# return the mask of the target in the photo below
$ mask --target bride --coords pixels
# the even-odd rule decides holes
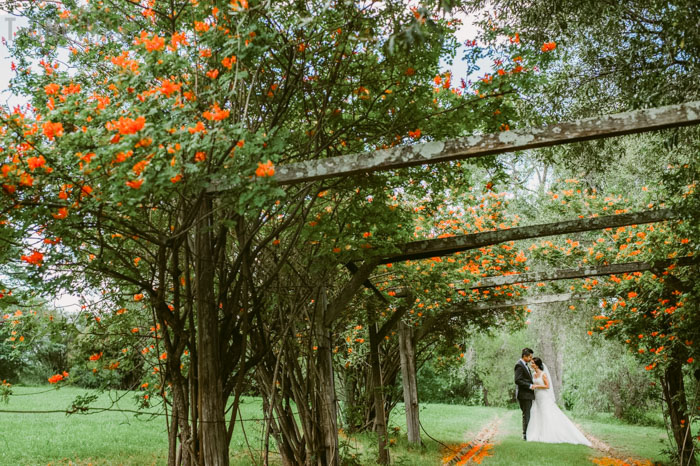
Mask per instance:
[[[592,446],[591,442],[583,435],[555,403],[555,397],[551,385],[551,378],[548,370],[540,358],[534,357],[531,362],[531,366],[534,371],[533,379],[534,383],[532,387],[535,391],[535,399],[532,406],[531,418],[527,428],[526,437],[528,441],[551,443],[559,443],[580,444]]]

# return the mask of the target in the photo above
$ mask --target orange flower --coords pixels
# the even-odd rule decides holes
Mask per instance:
[[[687,363],[692,364],[694,362],[694,358],[693,357],[689,357],[691,358],[688,358]]]
[[[131,331],[131,333],[138,333],[139,331],[139,329],[135,327],[136,328],[132,328]]]
[[[43,155],[38,156],[40,157],[30,157],[27,159],[27,163],[31,171],[33,171],[37,168],[39,168],[45,165],[46,164],[46,160],[44,159]]]
[[[158,51],[163,49],[165,45],[165,39],[158,36],[154,34],[152,38],[148,38],[148,34],[146,31],[142,31],[141,36],[134,41],[135,45],[144,44],[147,51]]]
[[[550,42],[544,43],[542,47],[541,48],[542,52],[547,52],[552,51],[556,49],[556,43],[552,41],[553,42]]]
[[[265,164],[259,162],[255,173],[257,177],[262,177],[273,176],[275,172],[274,165],[269,159]]]
[[[108,130],[118,130],[119,134],[124,135],[133,134],[139,131],[144,128],[145,124],[145,117],[141,116],[135,119],[120,117],[118,121],[113,120],[105,125]]]
[[[196,126],[188,128],[188,132],[191,134],[192,134],[203,131],[205,134],[206,132],[206,130],[202,122],[200,121],[198,122],[197,122]]]
[[[195,161],[198,162],[202,162],[206,160],[206,153],[201,151],[197,151],[195,155]]]
[[[30,255],[22,255],[20,259],[30,264],[40,266],[42,265],[43,258],[44,256],[41,252],[37,251],[32,251],[34,252]]]
[[[208,23],[197,21],[195,21],[195,30],[198,32],[205,32],[209,30],[210,26]]]
[[[91,355],[89,358],[90,361],[95,361],[99,360],[102,356],[103,353],[101,351],[100,353],[96,353]]]
[[[60,90],[60,85],[59,85],[55,83],[52,83],[48,85],[44,87],[44,88],[46,95],[58,94],[59,88]]]
[[[62,208],[59,208],[57,213],[52,214],[52,216],[56,219],[63,219],[67,217],[68,213],[68,209],[64,207],[60,207]]]
[[[48,380],[50,384],[55,384],[59,382],[64,379],[64,376],[60,374],[56,374],[48,378]]]
[[[143,299],[144,295],[141,293],[134,295],[134,299],[135,301],[139,301]]]
[[[161,86],[158,90],[167,97],[170,97],[171,93],[178,92],[181,88],[182,84],[176,84],[172,82],[169,80],[164,80],[161,85]]]
[[[217,105],[212,106],[211,111],[206,111],[202,113],[203,117],[211,121],[214,120],[219,121],[224,119],[228,117],[231,111],[227,110],[223,110]]]
[[[149,161],[147,160],[142,160],[133,165],[132,170],[136,176],[142,175],[141,174],[145,168],[149,163]]]
[[[179,174],[171,178],[170,179],[170,180],[172,183],[176,183],[182,180],[182,174]]]
[[[58,122],[54,123],[50,122],[45,122],[42,127],[43,133],[49,140],[53,140],[55,137],[59,137],[63,135],[63,128],[62,123]]]
[[[230,70],[232,69],[232,65],[236,63],[237,62],[237,58],[234,54],[234,56],[224,58],[221,63],[226,68]]]
[[[419,139],[421,136],[421,129],[419,128],[414,131],[409,131],[408,133],[409,137],[413,138],[414,139]]]
[[[214,79],[215,79],[218,77],[219,71],[218,69],[213,69],[206,72],[206,76],[213,80]]]
[[[634,298],[638,296],[638,294],[637,293],[632,291],[628,293],[628,298]]]
[[[141,185],[142,185],[144,180],[142,179],[138,179],[136,180],[131,180],[126,182],[126,185],[132,188],[133,189],[140,189]]]

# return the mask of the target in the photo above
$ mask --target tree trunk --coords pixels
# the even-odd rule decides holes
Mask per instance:
[[[416,366],[413,327],[401,322],[399,325],[399,343],[401,366],[401,370],[408,439],[409,443],[421,445],[417,388]]]
[[[687,410],[687,404],[681,364],[674,358],[674,362],[666,369],[662,378],[662,383],[665,400],[668,408],[674,439],[676,443],[679,462],[681,466],[696,466],[693,438]]]
[[[318,348],[318,355],[317,360],[319,377],[318,384],[319,382],[318,391],[320,404],[318,408],[320,412],[322,441],[323,449],[322,456],[317,459],[317,464],[322,465],[339,465],[338,444],[337,405],[332,358],[331,335],[329,330],[325,329]]]
[[[224,413],[223,384],[221,379],[218,310],[215,300],[214,285],[214,264],[212,258],[211,215],[212,211],[211,200],[205,197],[200,204],[195,234],[195,257],[198,352],[198,399],[200,419],[199,431],[201,435],[200,463],[209,466],[227,466],[229,462],[227,437]]]
[[[380,464],[390,464],[390,457],[388,447],[388,441],[383,392],[383,388],[381,370],[379,358],[379,341],[377,337],[376,323],[369,323],[370,350],[370,361],[372,376],[372,387],[375,415],[375,429],[378,439],[378,450],[379,450],[377,462]]]

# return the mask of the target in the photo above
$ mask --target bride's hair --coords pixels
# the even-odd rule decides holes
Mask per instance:
[[[538,357],[534,357],[532,360],[537,366],[540,370],[544,370],[544,365],[542,360]]]

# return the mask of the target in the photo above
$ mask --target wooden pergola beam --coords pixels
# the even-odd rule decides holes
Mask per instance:
[[[472,305],[468,305],[460,306],[465,309],[454,311],[456,312],[493,309],[509,307],[515,307],[562,302],[574,300],[588,299],[597,295],[590,293],[581,294],[571,293],[561,293],[559,294],[552,294],[532,296],[519,299],[514,299],[501,301],[485,302]]]
[[[379,263],[384,264],[394,262],[427,258],[452,254],[456,252],[512,241],[579,232],[658,222],[676,218],[676,214],[671,209],[658,209],[624,214],[595,217],[543,224],[534,225],[442,238],[417,241],[397,245],[399,251],[381,258]]]
[[[444,141],[436,141],[362,153],[276,166],[275,181],[283,185],[399,168],[424,164],[431,164],[448,161],[577,142],[698,124],[700,123],[700,100],[680,104],[648,109],[638,110],[567,122],[541,127],[519,129],[483,135],[476,135]]]
[[[672,265],[685,266],[700,263],[700,257],[694,256],[686,256],[681,258],[661,260],[652,262],[634,262],[576,268],[534,272],[488,277],[484,278],[469,288],[476,289],[510,285],[521,283],[550,281],[629,273],[653,270],[663,270]]]

